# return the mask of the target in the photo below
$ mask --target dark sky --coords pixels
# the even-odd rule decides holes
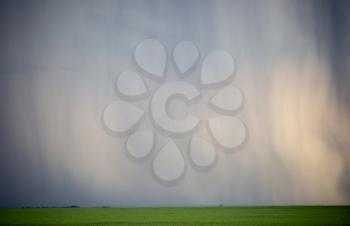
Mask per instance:
[[[350,4],[346,1],[217,1],[1,1],[0,6],[0,207],[77,205],[86,206],[212,205],[313,204],[349,204],[350,198],[350,26]],[[123,70],[134,68],[132,56],[135,45],[145,38],[153,38],[162,42],[169,52],[178,41],[189,40],[198,45],[202,57],[217,48],[224,49],[233,54],[239,65],[234,82],[245,94],[245,106],[239,117],[245,122],[249,130],[249,139],[241,151],[231,154],[219,152],[219,162],[209,171],[197,171],[188,165],[184,179],[174,186],[164,186],[152,178],[151,162],[136,162],[129,159],[123,149],[124,138],[110,137],[101,126],[101,113],[106,105],[117,98],[113,88],[115,80]]]

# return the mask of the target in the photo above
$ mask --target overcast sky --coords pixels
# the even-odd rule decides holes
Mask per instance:
[[[350,31],[350,4],[345,1],[243,1],[1,1],[0,8],[0,207],[59,205],[110,206],[238,205],[307,204],[350,204]],[[153,38],[162,42],[169,52],[178,41],[187,40],[194,42],[200,50],[202,57],[217,48],[225,49],[235,57],[238,67],[234,82],[245,95],[244,110],[238,115],[249,129],[249,138],[242,150],[236,153],[218,152],[218,163],[208,171],[199,171],[188,164],[183,181],[171,186],[165,186],[153,178],[151,170],[151,161],[137,162],[131,160],[123,149],[124,139],[110,136],[101,126],[101,113],[106,105],[117,99],[113,86],[116,78],[123,70],[135,68],[132,57],[135,45],[146,38]]]

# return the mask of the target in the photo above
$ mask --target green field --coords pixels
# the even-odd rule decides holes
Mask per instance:
[[[17,209],[0,209],[0,225],[350,225],[350,206],[288,206],[284,207],[227,207],[185,208],[71,208],[39,208]]]

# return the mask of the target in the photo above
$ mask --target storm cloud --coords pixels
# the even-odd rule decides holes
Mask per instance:
[[[349,204],[350,199],[350,40],[350,4],[345,1],[217,1],[1,1],[0,9],[0,207],[77,205],[86,206],[172,206],[197,205]],[[153,38],[161,41],[169,51],[181,40],[193,41],[200,49],[202,57],[217,48],[225,49],[235,57],[238,67],[234,83],[243,91],[245,98],[244,108],[239,115],[249,130],[249,137],[244,147],[237,153],[219,152],[217,165],[209,171],[198,171],[188,165],[184,179],[174,186],[164,186],[153,180],[150,161],[136,162],[129,159],[123,148],[123,139],[109,136],[101,126],[101,113],[106,105],[117,98],[114,88],[115,79],[123,70],[135,68],[132,53],[136,44],[147,38]]]

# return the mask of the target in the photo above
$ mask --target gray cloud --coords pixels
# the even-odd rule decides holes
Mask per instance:
[[[349,146],[350,123],[349,118],[349,49],[349,3],[340,1],[123,1],[32,1],[22,2],[11,1],[0,3],[0,105],[0,206],[55,205],[77,204],[84,206],[112,205],[116,206],[252,204],[338,204],[349,203]],[[116,76],[124,70],[134,68],[132,52],[137,42],[152,37],[162,41],[169,50],[179,41],[190,40],[197,44],[201,51],[202,57],[218,47],[233,53],[238,62],[238,70],[234,83],[245,93],[245,108],[239,115],[249,128],[249,139],[243,150],[234,154],[219,152],[217,165],[209,171],[202,172],[192,168],[188,161],[186,175],[181,183],[171,187],[163,186],[152,179],[150,162],[131,162],[123,149],[123,139],[114,138],[105,133],[100,123],[101,112],[106,105],[117,98],[113,88]],[[150,87],[156,87],[155,83],[149,82]]]

